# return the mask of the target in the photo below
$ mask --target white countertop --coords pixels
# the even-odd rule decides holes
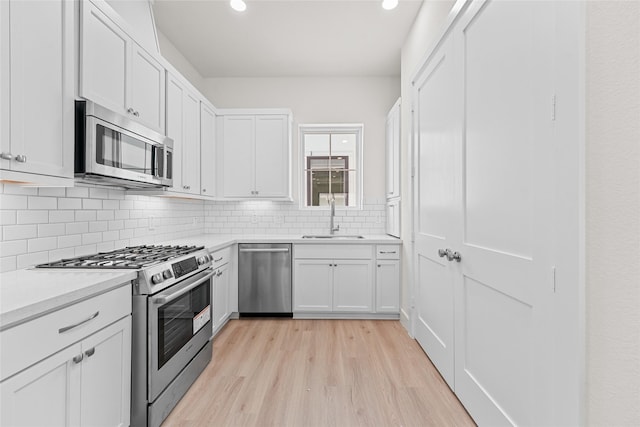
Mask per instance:
[[[8,328],[82,300],[120,286],[136,278],[136,272],[119,270],[39,269],[25,269],[0,274],[0,330]]]
[[[162,244],[173,245],[192,245],[203,246],[210,251],[214,251],[237,243],[283,243],[308,244],[402,244],[402,240],[388,235],[364,235],[363,239],[351,238],[302,238],[301,234],[291,235],[226,235],[207,234],[199,236],[193,236],[162,242]]]
[[[120,286],[136,278],[136,271],[126,270],[41,269],[24,269],[0,274],[0,330],[10,327],[71,304]],[[204,246],[211,252],[238,243],[280,243],[313,244],[402,244],[402,240],[386,235],[367,235],[362,239],[351,238],[327,239],[303,239],[301,235],[224,235],[207,234],[199,236],[193,236],[162,242],[169,245],[191,245]]]

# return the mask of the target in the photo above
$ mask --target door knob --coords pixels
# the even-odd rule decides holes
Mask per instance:
[[[438,254],[440,258],[441,256],[441,258],[446,256],[448,251],[448,248],[447,250],[443,249],[438,249]]]

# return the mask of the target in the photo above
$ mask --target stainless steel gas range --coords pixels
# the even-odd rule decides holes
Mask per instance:
[[[210,256],[204,247],[186,246],[137,246],[104,253],[38,265],[39,268],[61,268],[136,269],[138,274],[133,287],[132,342],[132,382],[131,425],[156,427],[160,425],[211,360],[212,346],[210,340],[212,333],[211,321],[212,311],[211,279],[213,275]]]

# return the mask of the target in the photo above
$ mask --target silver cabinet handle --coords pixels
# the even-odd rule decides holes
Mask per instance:
[[[7,160],[12,160],[13,158],[12,154],[11,153],[3,152],[1,153],[0,154],[0,158]]]
[[[441,256],[441,258],[446,256],[448,251],[448,248],[447,250],[443,249],[438,249],[438,254],[440,258]]]
[[[72,358],[73,362],[77,364],[81,362],[83,360],[84,356],[82,353]]]
[[[457,262],[461,262],[461,255],[458,251],[454,252],[453,253],[449,259],[450,261],[455,260]]]
[[[202,192],[206,192],[206,188],[204,188],[203,187]]]
[[[222,261],[223,257],[218,258],[213,260],[214,264],[216,262]],[[245,249],[244,251],[246,251]]]
[[[17,155],[15,158],[16,161],[22,163],[26,163],[27,161],[27,156],[25,155]]]
[[[244,249],[239,249],[239,252],[274,252],[272,253],[281,252],[289,252],[289,248],[242,248]]]
[[[91,357],[95,352],[95,347],[92,347],[92,348],[86,351],[85,350],[85,354],[87,357]]]
[[[397,252],[395,251],[381,251],[378,253],[383,254],[394,254]]]
[[[133,114],[134,116],[139,117],[139,112],[138,111],[134,111]]]
[[[127,109],[127,113],[132,114],[134,113],[134,109],[130,107]]]
[[[57,331],[61,334],[67,332],[84,324],[94,319],[99,316],[97,315],[101,312],[97,311],[95,313],[86,319],[79,322],[75,324],[61,328]]]
[[[161,305],[165,304],[178,298],[184,295],[191,290],[197,287],[203,283],[211,278],[215,273],[211,268],[209,268],[203,272],[204,276],[196,280],[192,283],[187,282],[185,285],[176,291],[168,294],[162,293],[155,297],[151,299],[154,304]]]

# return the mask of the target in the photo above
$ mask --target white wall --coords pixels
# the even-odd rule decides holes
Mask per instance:
[[[294,198],[298,201],[300,172],[299,168],[298,131],[298,124],[311,124],[364,123],[363,153],[364,157],[364,177],[363,188],[365,204],[384,202],[385,193],[385,122],[387,113],[399,95],[400,88],[398,79],[393,77],[333,78],[308,78],[206,78],[205,94],[217,108],[290,108],[293,112],[293,186]]]
[[[403,241],[403,256],[401,298],[401,320],[407,329],[411,331],[409,315],[411,311],[410,306],[410,299],[413,273],[411,267],[413,248],[411,244],[411,214],[413,207],[411,196],[410,158],[411,142],[411,107],[412,79],[424,59],[425,55],[441,35],[447,18],[456,0],[424,1],[402,48],[401,57],[401,91],[402,95],[401,114],[401,163],[402,167],[401,176],[401,237]]]
[[[587,6],[586,65],[586,268],[587,376],[587,423],[592,426],[640,426],[640,1],[588,1]]]
[[[157,33],[161,56],[163,57],[174,67],[197,89],[202,93],[205,86],[205,80],[201,75],[164,34],[158,31]]]

